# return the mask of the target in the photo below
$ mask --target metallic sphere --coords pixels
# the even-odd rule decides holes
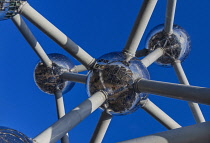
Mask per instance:
[[[48,55],[50,59],[52,62],[52,68],[50,68],[44,65],[41,61],[36,65],[34,73],[34,77],[36,85],[44,92],[49,94],[53,94],[58,90],[62,91],[63,94],[67,93],[73,87],[75,83],[70,81],[66,81],[66,80],[60,78],[60,75],[64,73],[65,72],[70,72],[70,71],[74,66],[74,65],[66,56],[59,54],[53,53],[55,54],[50,54]]]
[[[89,72],[87,82],[87,87],[88,95],[90,96],[97,92],[98,91],[103,90],[107,92],[108,94],[108,98],[105,104],[100,108],[105,109],[111,114],[116,115],[125,115],[133,112],[139,108],[139,104],[140,100],[147,98],[147,95],[144,93],[136,93],[133,89],[133,84],[137,79],[142,78],[149,79],[149,74],[147,70],[144,66],[139,59],[135,58],[132,59],[128,62],[125,61],[126,59],[124,55],[122,53],[118,52],[113,52],[104,55],[97,59],[97,68],[96,68]]]
[[[18,13],[18,10],[21,4],[27,0],[0,0],[0,20],[4,20],[8,19],[12,17]]]
[[[164,49],[164,55],[159,58],[156,62],[158,65],[165,66],[171,66],[174,62],[176,60],[184,61],[185,59],[188,55],[191,49],[190,46],[190,40],[189,36],[185,30],[179,26],[178,25],[174,25],[173,28],[173,32],[172,34],[168,34],[164,32],[164,26],[162,25],[160,25],[152,29],[147,38],[146,44],[146,48],[151,52],[158,48],[160,48]]]
[[[15,130],[8,128],[4,127],[0,127],[0,142],[3,143],[32,143],[32,140],[28,138],[28,137],[21,133]]]

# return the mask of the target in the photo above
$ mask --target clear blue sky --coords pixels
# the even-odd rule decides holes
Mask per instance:
[[[34,82],[33,75],[34,67],[39,59],[14,25],[11,20],[0,21],[1,52],[0,57],[1,64],[0,77],[1,96],[0,101],[0,110],[1,116],[0,121],[0,125],[16,129],[33,138],[38,134],[57,120],[54,97],[44,93],[37,88]],[[104,1],[92,0],[87,0],[83,1],[79,0],[53,0],[49,1],[37,0],[30,0],[29,3],[32,6],[61,30],[91,55],[96,58],[103,54],[114,51],[121,51],[125,44],[143,0],[108,0]],[[175,23],[181,26],[188,32],[191,37],[192,43],[192,49],[190,54],[183,64],[184,69],[191,85],[210,87],[209,75],[210,69],[209,59],[210,51],[209,21],[210,13],[209,7],[210,3],[208,0],[202,0],[202,2],[185,0],[185,1],[178,0],[175,19]],[[104,143],[110,143],[130,139],[167,130],[143,110],[140,109],[130,115],[114,117],[110,125],[107,133],[104,139]],[[149,98],[176,121],[183,126],[195,124],[193,117],[186,102],[153,95],[150,95]],[[70,131],[70,139],[72,143],[87,143],[90,139],[99,118],[101,111],[97,110],[76,127]],[[80,84],[76,84],[74,88],[64,96],[66,109],[67,112],[75,107],[84,100],[88,98],[85,85]],[[26,22],[47,53],[60,53],[69,56],[75,64],[79,64],[78,62],[30,23]],[[148,32],[155,26],[164,22],[165,12],[166,0],[159,0],[139,47],[139,49],[144,48],[145,38]],[[169,82],[178,83],[176,76],[172,68],[164,68],[156,65],[152,65],[148,68],[152,80],[156,80]],[[210,121],[209,107],[205,105],[200,106],[207,121]]]

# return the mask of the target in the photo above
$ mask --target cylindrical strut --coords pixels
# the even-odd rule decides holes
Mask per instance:
[[[76,73],[64,72],[60,77],[63,79],[70,81],[81,83],[85,84],[87,79],[87,75],[77,74]]]
[[[133,139],[125,141],[119,142],[120,143],[210,143],[210,122],[204,122],[206,123],[202,123],[194,125],[176,129],[163,132],[150,135]]]
[[[157,81],[142,79],[141,79],[137,81],[136,82],[134,85],[134,89],[138,92],[142,92],[160,95],[163,96],[178,99],[183,100],[196,102],[198,103],[210,105],[210,88],[201,87],[184,85],[180,84],[170,83]]]
[[[105,111],[103,111],[97,125],[92,137],[90,143],[101,143],[107,130],[112,118],[112,115],[111,115]]]
[[[68,132],[78,124],[89,115],[93,112],[100,106],[103,104],[106,99],[106,95],[107,96],[105,92],[97,92],[94,94],[89,98],[83,102],[78,106],[64,116],[56,122],[41,133],[33,139],[35,142],[42,143],[54,143],[60,139]]]
[[[181,84],[189,85],[188,79],[187,78],[183,69],[180,61],[178,60],[174,62],[173,66],[177,76]],[[198,104],[193,102],[188,102],[188,104],[195,119],[197,123],[205,122],[205,119]]]
[[[41,46],[32,33],[24,21],[19,14],[18,14],[13,17],[12,16],[12,20],[16,26],[22,34],[26,40],[29,44],[39,57],[44,64],[48,67],[52,67],[52,62],[47,55]]]
[[[22,15],[31,22],[42,31],[59,45],[76,59],[84,65],[85,67],[89,68],[94,65],[95,59],[92,57],[80,47],[70,39],[63,33],[45,18],[34,9],[26,2],[20,8],[19,13]]]
[[[150,65],[154,62],[164,54],[164,50],[162,48],[158,48],[156,49],[141,60],[141,61],[145,66],[146,67],[150,66]]]
[[[65,109],[63,99],[62,91],[58,90],[55,94],[56,106],[57,111],[58,119],[62,118],[65,114]],[[68,133],[64,135],[61,139],[61,143],[69,143],[69,138]]]
[[[153,117],[164,126],[168,129],[174,129],[182,127],[170,117],[158,107],[152,102],[148,99],[147,99],[145,100],[140,101],[141,108],[143,109]]]
[[[175,13],[177,0],[167,0],[167,4],[166,15],[164,29],[165,32],[171,34],[173,33],[173,28]]]
[[[157,2],[157,0],[144,0],[143,4],[142,4],[141,8],[137,17],[134,25],[127,42],[123,50],[125,52],[129,55],[135,56],[136,50],[137,49],[142,37],[147,25],[152,14],[154,9]]]

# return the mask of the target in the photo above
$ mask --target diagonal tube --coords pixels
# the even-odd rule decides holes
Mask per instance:
[[[170,117],[158,107],[152,102],[148,99],[140,101],[141,108],[143,109],[159,122],[168,129],[174,129],[182,127]]]
[[[71,72],[76,72],[77,73],[85,71],[87,71],[87,68],[83,65],[78,65],[74,66],[71,70]]]
[[[108,112],[107,114],[107,111],[103,111],[97,125],[92,137],[90,143],[101,143],[107,130],[112,118],[112,114],[111,116]]]
[[[63,33],[45,18],[34,9],[26,2],[20,7],[19,12],[22,15],[37,27],[53,40],[59,45],[76,59],[80,62],[87,68],[91,68],[95,62],[95,59],[92,57],[86,52],[76,44]]]
[[[159,58],[164,54],[164,50],[162,48],[158,48],[156,49],[141,60],[141,62],[146,66],[144,67],[148,67]]]
[[[52,63],[51,61],[41,46],[32,33],[24,21],[19,14],[18,14],[13,17],[12,16],[12,20],[13,22],[22,34],[26,40],[35,52],[39,57],[44,64],[48,67],[52,67]]]
[[[210,122],[204,122],[206,123],[202,123],[185,127],[167,131],[154,134],[146,136],[124,141],[118,143],[209,143],[210,141]]]
[[[170,34],[173,33],[173,26],[175,13],[177,0],[167,0],[167,4],[166,15],[164,29],[165,32]]]
[[[144,0],[143,4],[142,5],[136,20],[127,42],[123,50],[123,52],[127,53],[128,57],[134,57],[136,53],[136,51],[140,42],[147,25],[154,9],[157,2],[157,0]]]
[[[170,83],[157,81],[142,79],[140,79],[136,81],[134,85],[134,90],[137,92],[143,92],[153,94],[155,94],[166,97],[178,99],[182,100],[195,102],[203,104],[210,105],[210,88],[201,87],[184,85],[180,84]]]
[[[62,91],[59,90],[59,92],[58,90],[55,94],[56,106],[57,111],[58,119],[62,118],[65,114],[65,109],[63,100]],[[61,143],[69,143],[69,139],[68,134],[67,132],[61,139]]]
[[[189,83],[184,71],[181,64],[179,60],[178,60],[174,62],[173,66],[177,76],[181,84],[189,85]],[[198,104],[197,103],[189,102],[188,103],[190,108],[192,113],[193,113],[194,119],[195,119],[197,123],[205,122],[205,120],[200,108]]]
[[[73,73],[68,72],[64,72],[60,77],[65,80],[76,82],[86,84],[87,76],[85,75]]]
[[[35,141],[33,142],[44,143],[54,143],[60,139],[68,132],[78,124],[89,115],[93,112],[100,106],[104,103],[107,97],[107,95],[105,92],[101,91],[97,92],[90,97],[75,108],[60,119],[37,136],[33,139]]]

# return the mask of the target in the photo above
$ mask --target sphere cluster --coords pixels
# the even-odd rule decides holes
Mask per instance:
[[[158,48],[162,48],[164,51],[164,55],[159,58],[156,62],[158,65],[165,66],[171,66],[174,62],[176,60],[184,61],[185,59],[188,55],[190,51],[190,40],[189,36],[185,30],[179,26],[178,25],[174,25],[173,28],[173,33],[171,34],[166,33],[164,30],[164,25],[158,25],[157,27],[153,28],[147,37],[146,46],[147,49],[151,52]]]
[[[44,65],[41,61],[36,65],[34,73],[34,77],[36,85],[44,92],[50,94],[56,94],[54,93],[58,90],[62,91],[63,94],[67,93],[73,87],[75,83],[70,81],[66,81],[59,76],[65,72],[70,72],[70,71],[74,66],[74,65],[66,56],[59,54],[48,54],[49,57],[52,62],[52,67],[50,68]]]
[[[0,142],[3,143],[32,143],[32,140],[28,138],[28,137],[21,133],[13,129],[8,128],[4,127],[0,127]]]
[[[0,3],[0,20],[4,20],[8,19],[12,17],[18,13],[18,10],[19,8],[23,1],[24,2],[27,0],[1,0]]]
[[[147,95],[143,93],[136,93],[133,89],[133,84],[137,79],[142,78],[149,79],[149,74],[147,70],[144,66],[139,59],[135,58],[132,59],[128,62],[126,62],[126,56],[119,52],[113,52],[104,55],[97,59],[97,67],[88,73],[87,86],[88,95],[90,96],[97,92],[98,91],[103,90],[107,92],[108,94],[108,98],[106,102],[101,108],[106,110],[110,113],[116,115],[123,115],[131,113],[140,107],[138,105],[140,100],[144,99],[148,96]]]

